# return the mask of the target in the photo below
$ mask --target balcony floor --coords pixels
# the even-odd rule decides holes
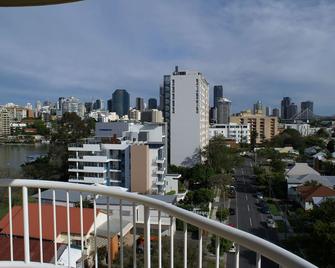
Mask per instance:
[[[25,268],[29,267],[33,268],[37,267],[38,268],[46,268],[63,267],[60,265],[56,266],[56,265],[48,263],[38,263],[34,262],[26,263],[23,261],[16,261],[12,262],[8,261],[0,261],[0,267],[20,268],[25,267]]]

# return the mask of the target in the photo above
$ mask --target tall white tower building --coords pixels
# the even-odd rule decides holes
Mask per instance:
[[[200,160],[198,152],[208,144],[209,118],[209,87],[208,83],[202,74],[196,71],[179,71],[177,66],[170,78],[170,157],[170,163],[176,165],[192,166]]]

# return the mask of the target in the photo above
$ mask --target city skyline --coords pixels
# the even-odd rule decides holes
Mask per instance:
[[[241,1],[225,4],[214,1],[209,5],[200,1],[180,3],[176,1],[163,2],[159,1],[144,1],[140,6],[134,2],[126,4],[118,0],[112,4],[105,0],[99,1],[88,1],[62,6],[38,7],[0,10],[2,42],[0,48],[0,97],[3,103],[12,102],[23,104],[39,99],[42,91],[46,99],[55,99],[59,96],[76,96],[83,100],[90,100],[94,95],[107,100],[116,88],[126,88],[131,96],[154,97],[158,99],[161,77],[176,65],[183,69],[199,70],[207,77],[211,88],[215,85],[223,84],[225,93],[234,104],[232,108],[233,112],[238,112],[259,99],[271,107],[278,107],[283,96],[290,96],[298,101],[311,100],[316,104],[315,114],[334,114],[332,100],[334,83],[332,69],[335,55],[332,51],[334,19],[332,15],[335,8],[335,3],[314,1],[259,1],[255,3],[245,3]],[[17,16],[22,18],[19,23]]]

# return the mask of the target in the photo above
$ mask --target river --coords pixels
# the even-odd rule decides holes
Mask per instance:
[[[20,166],[26,162],[28,156],[43,154],[46,154],[48,151],[48,145],[41,145],[39,144],[35,145],[17,144],[13,145],[10,144],[0,145],[0,179],[5,177],[10,178],[18,178],[22,177],[21,170]]]

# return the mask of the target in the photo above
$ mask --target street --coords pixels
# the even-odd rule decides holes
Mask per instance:
[[[242,166],[235,169],[235,178],[236,198],[230,199],[230,207],[235,209],[235,215],[229,217],[229,223],[234,225],[238,229],[251,233],[278,245],[278,240],[276,232],[276,229],[267,228],[265,223],[266,219],[266,215],[261,213],[258,209],[254,195],[256,189],[251,178],[253,171],[252,165],[253,163],[252,159],[247,158]],[[239,267],[245,268],[246,267],[255,267],[256,261],[256,253],[247,249],[240,247]],[[227,253],[227,267],[231,268],[235,267],[236,259],[236,253]],[[278,265],[263,257],[262,258],[262,267],[278,267]]]

